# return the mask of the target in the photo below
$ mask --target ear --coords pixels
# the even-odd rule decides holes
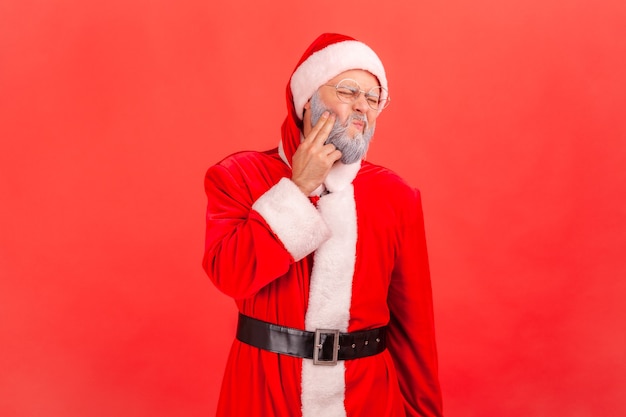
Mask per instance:
[[[310,101],[311,100],[307,101],[303,107],[303,117],[302,119],[303,125],[302,129],[304,136],[307,136],[310,131],[312,130],[311,121],[310,109],[311,109]]]

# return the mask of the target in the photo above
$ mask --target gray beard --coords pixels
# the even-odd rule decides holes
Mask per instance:
[[[340,161],[346,164],[351,164],[361,160],[365,156],[374,133],[375,127],[370,128],[366,116],[359,113],[353,113],[343,125],[337,118],[325,143],[332,143],[342,154]],[[310,101],[311,109],[311,120],[312,126],[316,125],[324,112],[325,111],[331,111],[323,105],[319,97],[319,93],[315,92]],[[365,123],[363,133],[359,132],[352,139],[347,132],[349,127],[354,120],[358,120]]]

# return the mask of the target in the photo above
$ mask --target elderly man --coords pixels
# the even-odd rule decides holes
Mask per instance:
[[[218,416],[297,417],[442,416],[441,397],[438,379],[431,288],[419,192],[408,185],[394,172],[363,160],[379,114],[390,102],[384,68],[378,56],[366,45],[347,36],[326,33],[313,42],[298,64],[287,87],[288,114],[282,128],[282,139],[277,149],[264,152],[242,152],[230,156],[208,170],[204,184],[208,199],[206,244],[203,266],[216,287],[234,299],[240,312],[237,334],[228,359],[217,412]]]

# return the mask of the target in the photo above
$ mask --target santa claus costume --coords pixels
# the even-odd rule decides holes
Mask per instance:
[[[206,242],[203,266],[216,287],[234,299],[242,317],[284,327],[286,334],[300,329],[312,333],[324,329],[350,334],[370,329],[384,329],[384,339],[366,340],[336,348],[344,351],[366,349],[377,343],[386,343],[382,352],[352,359],[316,363],[311,359],[264,349],[237,339],[233,343],[225,371],[217,414],[222,417],[368,417],[442,416],[438,377],[431,290],[420,194],[392,171],[365,161],[347,165],[339,162],[334,165],[323,186],[323,195],[305,196],[291,180],[291,158],[301,140],[303,107],[319,87],[345,70],[362,69],[376,76],[381,86],[387,88],[385,71],[379,57],[365,44],[343,35],[325,34],[314,41],[299,62],[287,87],[288,114],[282,128],[282,139],[278,148],[265,152],[241,152],[228,157],[209,169],[204,183],[208,200]]]

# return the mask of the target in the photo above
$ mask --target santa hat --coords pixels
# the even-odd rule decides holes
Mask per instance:
[[[348,36],[330,33],[326,33],[318,37],[303,54],[294,71],[287,87],[287,97],[288,115],[282,127],[282,145],[286,156],[291,163],[291,157],[300,142],[300,133],[304,106],[320,86],[344,71],[355,69],[365,70],[376,76],[381,86],[388,90],[387,80],[382,62],[373,50],[368,46]]]
[[[365,44],[347,36],[335,34],[323,34],[312,44],[302,57],[291,78],[290,85],[293,97],[293,101],[297,117],[302,120],[304,106],[320,86],[344,71],[355,69],[365,70],[376,76],[381,86],[387,89],[387,81],[383,65],[381,61],[373,50]]]

